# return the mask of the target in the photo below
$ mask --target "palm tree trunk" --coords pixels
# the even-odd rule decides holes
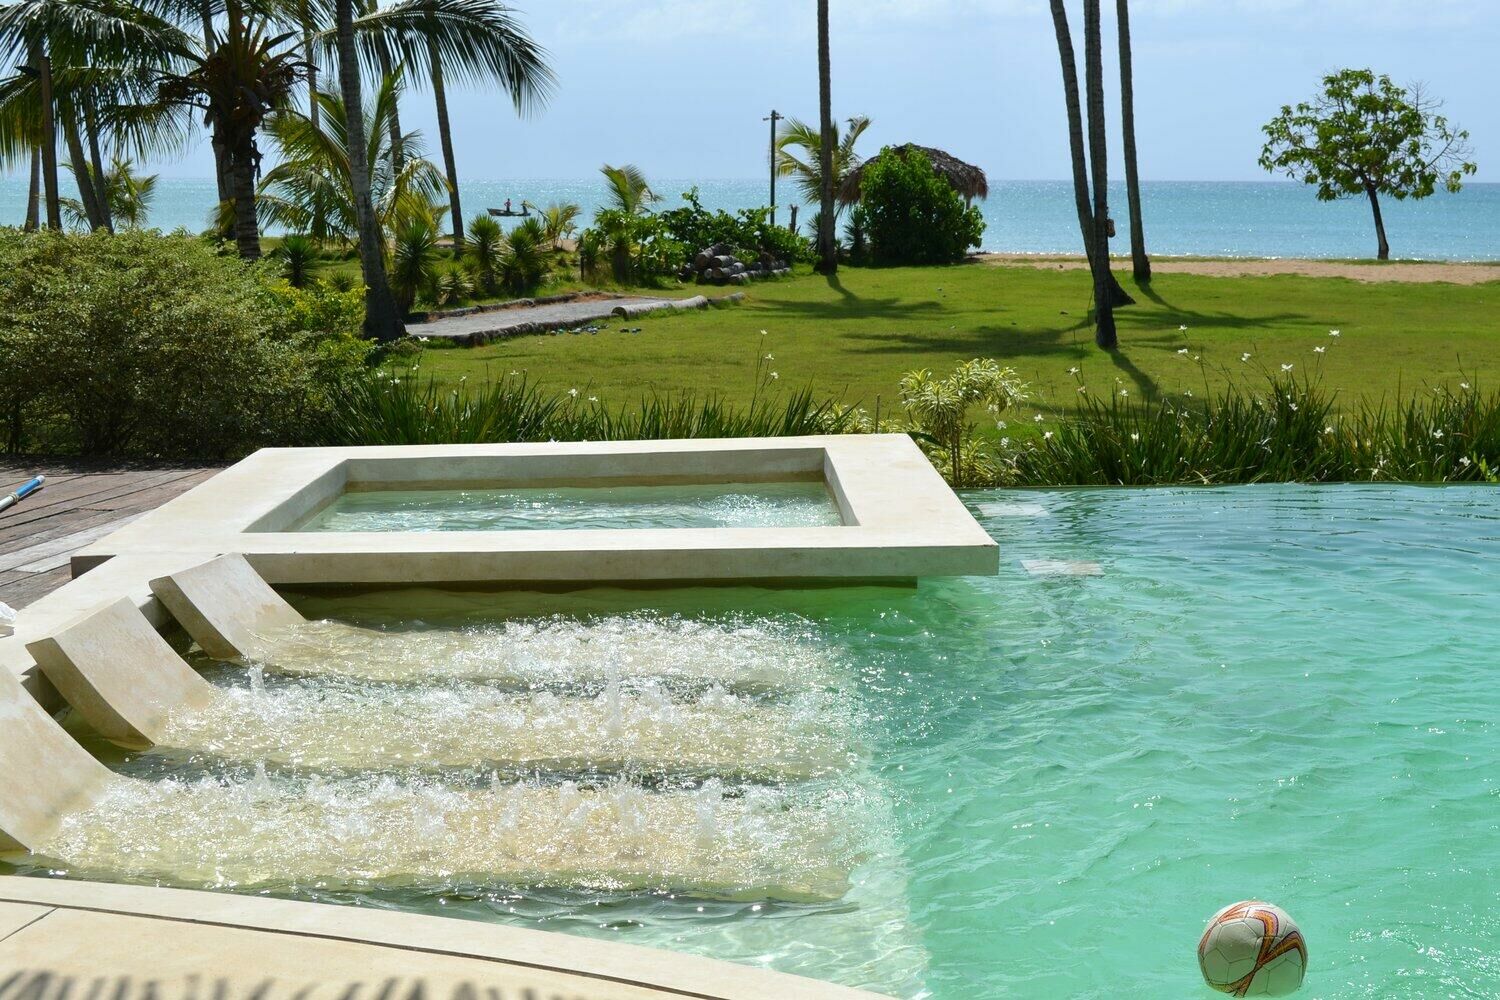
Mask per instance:
[[[336,0],[336,11],[339,76],[342,96],[347,113],[347,143],[362,270],[366,291],[366,310],[364,329],[367,336],[379,341],[393,341],[405,335],[404,323],[392,295],[385,267],[383,237],[377,223],[372,202],[362,108],[361,83],[354,40],[353,17],[353,0]]]
[[[113,232],[114,222],[109,197],[107,178],[104,166],[98,128],[96,111],[92,98],[87,98],[85,105],[85,122],[89,143],[89,151],[97,206],[104,228]]]
[[[31,154],[31,166],[28,193],[26,217],[24,227],[26,232],[35,232],[39,226],[40,191],[41,177],[41,156],[39,148],[33,147]]]
[[[76,115],[69,114],[66,118],[63,128],[65,142],[68,150],[70,164],[79,193],[85,216],[91,230],[96,231],[102,228],[102,219],[99,213],[95,189],[77,126]]]
[[[456,168],[441,60],[435,38],[429,33],[428,42],[430,66],[430,77],[433,88],[437,114],[440,143],[444,160],[445,174],[450,190],[450,221],[454,244],[454,254],[457,258],[462,256],[464,224],[460,199],[460,191]]]
[[[399,110],[399,87],[392,97],[392,110],[388,126],[393,171],[398,173],[404,166],[405,158],[402,146],[402,133]],[[383,77],[390,78],[394,76],[395,70],[388,50],[382,44],[377,51]]]
[[[41,103],[42,130],[41,143],[42,176],[47,224],[49,229],[62,230],[57,153],[57,136],[50,59],[38,44],[38,50],[33,60],[38,72],[39,99]]]
[[[1085,253],[1092,272],[1095,254],[1094,215],[1090,202],[1090,189],[1088,171],[1088,158],[1085,146],[1082,106],[1075,51],[1072,41],[1064,0],[1051,0],[1051,7],[1060,55],[1069,132],[1075,203]],[[1134,303],[1110,270],[1108,277],[1111,302],[1115,307]]]
[[[235,217],[234,234],[239,256],[246,260],[258,260],[261,256],[255,184],[255,156],[253,136],[248,133],[238,138],[234,144],[230,168],[230,191]]]
[[[1124,162],[1130,215],[1131,245],[1134,278],[1137,284],[1149,284],[1152,276],[1150,259],[1146,251],[1138,166],[1133,85],[1133,60],[1129,13],[1129,0],[1117,0],[1118,43],[1121,79],[1122,119]]]
[[[318,131],[320,127],[321,108],[317,99],[318,91],[317,77],[318,73],[314,40],[314,27],[312,11],[307,0],[302,1],[299,19],[301,23],[304,60],[307,65],[308,117],[314,131]]]
[[[217,193],[220,205],[232,199],[231,171],[229,160],[229,151],[225,137],[221,135],[218,127],[215,123],[211,128],[211,147],[214,158]],[[205,54],[212,54],[218,47],[217,33],[213,21],[213,10],[211,0],[204,0],[200,7]]]
[[[1111,273],[1108,245],[1108,217],[1107,156],[1102,57],[1102,36],[1100,0],[1084,0],[1085,37],[1085,71],[1087,95],[1090,156],[1092,170],[1093,200],[1093,264],[1096,316],[1096,343],[1101,349],[1114,350],[1118,344],[1110,283]]]
[[[818,243],[820,269],[827,274],[837,273],[838,265],[835,238],[835,214],[833,166],[835,137],[831,108],[831,72],[829,6],[828,0],[818,0],[818,47],[820,103],[820,209]]]

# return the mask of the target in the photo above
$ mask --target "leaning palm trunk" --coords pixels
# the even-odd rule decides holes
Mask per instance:
[[[31,154],[31,165],[26,217],[24,227],[26,232],[35,232],[39,226],[40,185],[41,181],[41,155],[39,147],[33,147]]]
[[[103,227],[102,218],[99,212],[96,189],[83,148],[75,115],[68,115],[63,127],[64,137],[68,151],[70,164],[78,190],[85,218],[91,230],[96,231]]]
[[[405,162],[403,135],[401,127],[399,109],[399,91],[394,94],[388,128],[393,172],[399,173]],[[395,70],[389,51],[382,45],[377,52],[383,78],[394,78]]]
[[[1096,317],[1096,345],[1103,349],[1112,350],[1118,345],[1110,282],[1112,277],[1108,249],[1107,157],[1103,79],[1100,0],[1084,0],[1085,54],[1090,154],[1093,190],[1093,250],[1092,271],[1094,282]]]
[[[1148,284],[1151,280],[1151,263],[1146,251],[1137,154],[1133,84],[1133,60],[1128,0],[1117,0],[1118,41],[1121,78],[1122,122],[1124,160],[1130,216],[1130,235],[1134,279],[1139,284]]]
[[[441,59],[436,39],[429,34],[428,45],[430,65],[430,77],[434,93],[440,141],[446,177],[449,186],[450,208],[450,221],[454,244],[453,250],[455,257],[461,257],[463,250],[463,219],[458,181]]]
[[[346,122],[348,154],[362,272],[366,289],[364,330],[367,336],[382,342],[395,340],[405,335],[405,328],[390,289],[384,259],[383,238],[377,223],[372,202],[364,122],[359,110],[363,107],[353,25],[353,0],[337,0],[336,7],[339,78],[345,107],[350,109]]]
[[[96,109],[92,98],[87,98],[85,105],[85,124],[88,135],[91,169],[96,195],[96,204],[103,228],[113,231],[114,224],[100,142]]]
[[[838,265],[835,241],[834,158],[835,135],[831,109],[831,72],[829,6],[828,0],[818,0],[818,40],[820,107],[820,210],[818,240],[820,266],[824,273],[836,273]]]
[[[1063,0],[1050,0],[1062,68],[1066,109],[1068,120],[1075,203],[1083,244],[1092,271],[1095,257],[1094,212],[1090,204],[1090,188],[1088,172],[1088,158],[1085,146],[1082,107],[1075,52]],[[1116,306],[1134,304],[1111,271],[1108,276],[1111,303]]]

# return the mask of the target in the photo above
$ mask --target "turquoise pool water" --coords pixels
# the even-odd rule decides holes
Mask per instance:
[[[214,672],[215,680],[268,723],[208,748],[109,757],[116,768],[156,783],[118,808],[101,841],[74,832],[40,870],[230,888],[507,922],[717,955],[915,998],[1204,997],[1193,952],[1204,921],[1221,905],[1247,896],[1275,900],[1299,920],[1311,948],[1305,997],[1475,997],[1500,995],[1499,693],[1491,665],[1500,642],[1500,494],[1491,489],[1377,487],[967,493],[965,499],[1003,548],[999,577],[924,582],[918,589],[588,591],[565,595],[402,592],[301,598],[306,611],[374,627],[344,636],[336,623],[300,637],[278,673]],[[449,855],[494,860],[461,826],[474,816],[524,817],[530,840],[568,848],[577,816],[591,808],[653,873],[597,868],[556,874],[515,846],[495,872],[411,871],[403,846],[419,836],[445,837]],[[538,732],[592,712],[595,724],[565,737],[585,760],[461,763],[476,717]],[[378,712],[368,766],[286,754],[267,733],[312,732],[289,749],[340,746],[331,719]],[[709,775],[716,759],[767,760],[758,738],[772,721],[790,768]],[[419,755],[434,730],[442,735],[442,767],[382,760],[396,750]],[[710,746],[709,763],[673,768],[674,748]],[[1034,574],[1022,563],[1097,567],[1100,575]],[[176,855],[152,858],[152,846],[172,823]],[[360,858],[358,875],[318,869]]]
[[[390,532],[640,528],[672,528],[836,526],[842,523],[829,493],[821,482],[506,489],[357,491],[343,494],[296,528],[303,531]]]

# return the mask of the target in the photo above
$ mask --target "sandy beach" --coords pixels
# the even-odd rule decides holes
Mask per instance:
[[[1391,262],[1387,263],[1296,259],[1181,259],[1153,257],[1152,272],[1160,274],[1189,274],[1222,277],[1270,276],[1287,275],[1340,278],[1373,283],[1445,283],[1472,285],[1500,281],[1500,263]],[[1066,256],[993,253],[979,255],[979,259],[992,266],[1027,266],[1039,269],[1084,270],[1088,262],[1081,256]],[[1116,257],[1111,261],[1115,270],[1130,271],[1129,257]]]

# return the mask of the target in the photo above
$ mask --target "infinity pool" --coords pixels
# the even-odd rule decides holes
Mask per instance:
[[[966,501],[1003,547],[1000,577],[924,582],[919,588],[602,590],[565,594],[401,592],[301,598],[304,611],[327,619],[285,638],[273,670],[205,666],[224,699],[206,715],[179,720],[174,747],[137,755],[97,746],[114,768],[144,780],[75,823],[23,871],[215,887],[498,921],[715,955],[915,998],[1204,996],[1193,952],[1204,920],[1224,903],[1251,896],[1277,901],[1298,919],[1311,947],[1307,997],[1490,997],[1500,992],[1499,690],[1489,668],[1500,642],[1500,494],[1488,488],[1253,487],[1249,489],[968,493]]]
[[[301,531],[379,532],[486,531],[499,530],[836,526],[842,523],[829,492],[821,482],[770,482],[655,486],[639,486],[355,491],[344,493],[299,526]]]

